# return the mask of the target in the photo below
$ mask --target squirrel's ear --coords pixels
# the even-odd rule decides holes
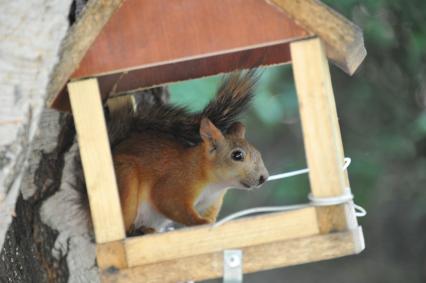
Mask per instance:
[[[210,144],[212,147],[212,149],[215,149],[218,143],[222,141],[224,137],[219,129],[207,118],[202,118],[200,126],[200,135],[203,141]]]
[[[243,139],[245,138],[245,133],[246,129],[244,125],[240,122],[234,122],[229,128],[227,132],[230,135],[236,136],[237,137]]]

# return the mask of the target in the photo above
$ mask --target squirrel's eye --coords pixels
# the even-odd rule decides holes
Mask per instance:
[[[240,150],[236,150],[232,152],[231,156],[233,160],[238,161],[243,161],[245,157],[245,155],[244,151]]]

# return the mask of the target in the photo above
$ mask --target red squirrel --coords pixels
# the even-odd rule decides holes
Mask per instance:
[[[188,226],[214,223],[222,205],[224,195],[229,188],[248,189],[260,187],[269,177],[260,153],[245,138],[245,126],[236,119],[248,106],[253,96],[253,88],[258,78],[254,70],[240,73],[234,73],[226,77],[219,88],[216,96],[200,113],[191,113],[184,108],[165,104],[150,105],[142,104],[136,110],[126,109],[128,124],[117,130],[128,133],[112,150],[114,163],[126,231],[129,235],[135,232],[146,233],[159,232],[173,222]]]

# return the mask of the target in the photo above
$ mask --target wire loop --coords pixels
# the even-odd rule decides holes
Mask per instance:
[[[352,201],[355,212],[356,217],[363,217],[367,215],[366,210],[360,206],[353,203],[353,196],[349,187],[345,189],[343,194],[339,196],[327,197],[316,197],[311,194],[308,195],[309,203],[303,204],[288,205],[284,206],[261,207],[253,208],[240,211],[232,214],[222,219],[214,224],[213,227],[217,227],[221,225],[234,219],[253,214],[259,213],[288,211],[301,209],[309,207],[328,206],[343,204],[348,203]],[[287,178],[294,176],[308,173],[310,169],[303,169],[274,175],[269,177],[267,181],[272,181],[280,179]],[[347,170],[347,169],[351,163],[351,158],[345,156],[344,160],[343,171]]]

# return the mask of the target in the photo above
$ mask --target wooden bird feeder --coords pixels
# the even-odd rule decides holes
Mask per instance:
[[[173,282],[213,278],[223,276],[223,251],[229,249],[240,249],[243,253],[243,272],[250,272],[322,260],[359,253],[364,247],[362,232],[358,225],[351,202],[342,205],[302,209],[235,220],[213,229],[209,226],[198,226],[165,233],[126,238],[116,181],[103,112],[103,102],[110,96],[122,92],[259,66],[292,63],[298,98],[312,194],[317,197],[340,196],[349,185],[347,174],[342,170],[344,155],[328,65],[328,58],[345,72],[352,75],[366,55],[361,29],[317,0],[131,0],[91,0],[65,40],[62,51],[62,59],[53,73],[49,91],[49,106],[62,111],[73,111],[97,243],[97,260],[103,282]]]

